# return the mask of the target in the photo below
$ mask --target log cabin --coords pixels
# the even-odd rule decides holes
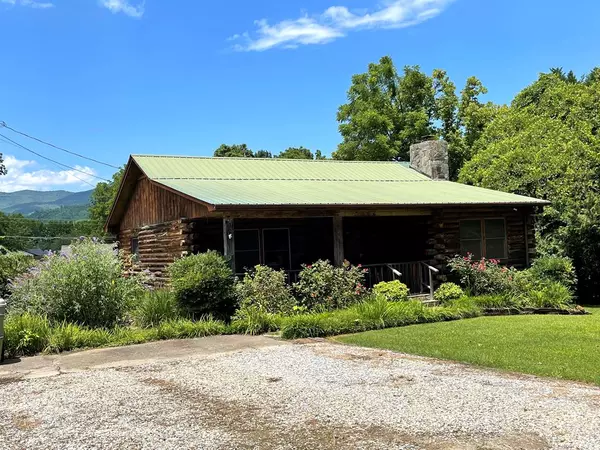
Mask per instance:
[[[471,253],[477,258],[499,259],[504,265],[527,267],[535,253],[533,220],[536,209],[546,205],[546,201],[449,181],[447,143],[434,139],[411,146],[409,163],[320,160],[300,160],[249,158],[226,158],[131,155],[106,225],[106,231],[117,235],[122,255],[138,269],[151,271],[158,282],[167,282],[165,267],[179,257],[214,249],[225,255],[238,276],[259,263],[286,271],[292,282],[303,265],[325,258],[340,266],[344,260],[366,267],[368,284],[400,278],[415,293],[433,290],[435,284],[444,280],[445,262],[453,255]]]

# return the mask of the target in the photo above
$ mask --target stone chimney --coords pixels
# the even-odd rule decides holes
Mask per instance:
[[[449,180],[448,145],[444,140],[429,140],[416,144],[410,145],[410,167],[429,177],[434,180]]]

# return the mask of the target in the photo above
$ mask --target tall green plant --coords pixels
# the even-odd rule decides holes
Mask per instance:
[[[215,250],[204,253],[189,256],[179,259],[169,266],[168,271],[170,276],[171,284],[181,306],[190,313],[197,316],[210,315],[221,318],[228,318],[233,314],[236,303],[234,292],[234,278],[233,273],[226,259]]]
[[[95,240],[83,238],[72,244],[72,253],[68,255],[52,254],[37,264],[13,283],[9,306],[10,313],[28,312],[45,316],[54,323],[64,321],[96,327],[111,327],[119,321],[135,299],[143,290],[144,277],[131,274],[127,277],[123,277],[123,266],[121,260],[114,252]]]
[[[180,314],[179,307],[176,296],[171,290],[165,289],[151,290],[144,293],[139,299],[133,311],[133,317],[136,325],[145,328],[157,327],[160,323],[170,320],[174,320],[178,318]]]
[[[253,270],[246,274],[243,280],[236,285],[236,292],[240,304],[240,308],[256,307],[261,311],[269,313],[281,313],[290,314],[297,303],[291,294],[289,286],[286,281],[287,275],[282,271],[276,271],[269,267],[261,265],[257,265]]]

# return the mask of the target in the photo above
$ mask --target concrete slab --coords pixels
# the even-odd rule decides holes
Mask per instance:
[[[28,379],[55,376],[63,373],[81,371],[89,369],[132,366],[159,361],[183,359],[187,357],[225,353],[244,349],[283,345],[289,345],[289,343],[274,338],[263,336],[252,336],[230,335],[228,336],[215,336],[195,339],[160,341],[143,344],[111,348],[106,348],[72,352],[55,355],[47,355],[23,358],[17,361],[9,360],[0,365],[0,380],[20,378]]]

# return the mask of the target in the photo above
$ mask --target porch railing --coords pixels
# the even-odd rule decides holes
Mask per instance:
[[[433,300],[434,286],[434,276],[439,270],[423,261],[414,261],[411,262],[372,264],[361,266],[366,269],[365,278],[365,284],[370,288],[380,282],[398,280],[407,285],[411,295],[427,294]],[[286,270],[287,280],[290,284],[298,281],[298,276],[301,270]],[[235,275],[241,279],[244,277],[245,273],[239,273]]]
[[[423,261],[414,261],[412,262],[390,263],[362,265],[367,270],[366,277],[366,282],[368,287],[372,287],[379,282],[398,280],[407,285],[411,294],[415,295],[422,294],[428,294],[432,299],[434,290],[434,276],[439,270]]]

